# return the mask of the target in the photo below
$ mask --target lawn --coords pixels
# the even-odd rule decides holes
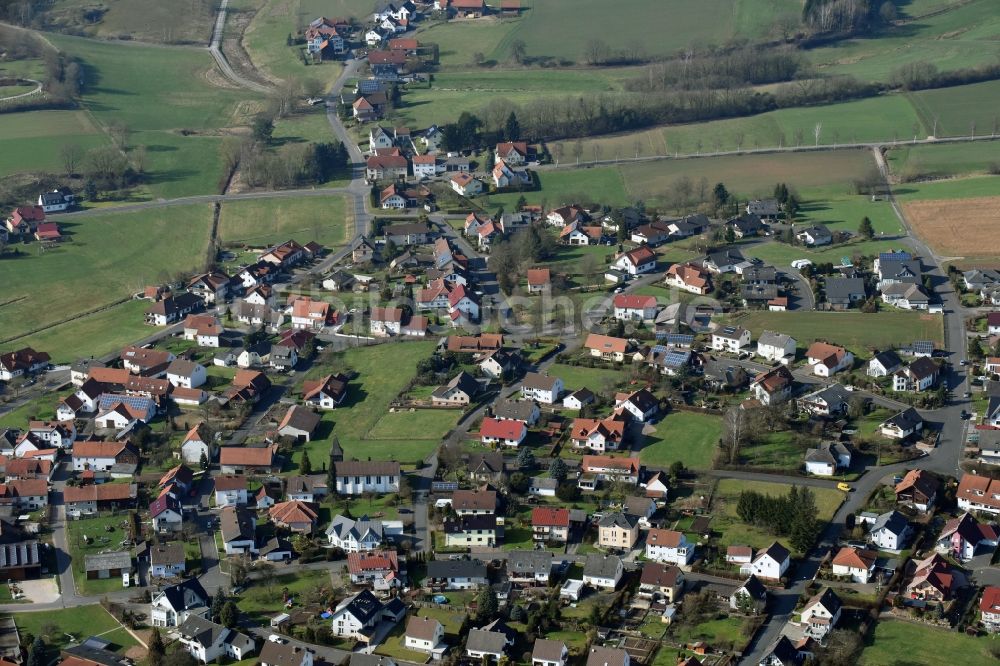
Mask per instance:
[[[721,479],[718,484],[713,500],[712,512],[713,518],[712,527],[713,531],[721,532],[721,549],[731,545],[747,545],[757,548],[765,547],[775,540],[775,536],[765,529],[744,524],[737,516],[736,507],[740,493],[745,490],[751,490],[772,496],[785,495],[792,484],[787,484],[729,479]],[[844,498],[842,492],[833,489],[819,488],[810,488],[814,495],[817,508],[817,519],[825,523],[831,519]],[[783,542],[788,548],[789,544],[785,538]]]
[[[981,197],[996,197],[1000,189],[1000,176],[993,175],[950,179],[920,183],[909,183],[896,188],[895,192],[898,198],[902,201],[937,200],[961,199]],[[990,143],[995,146],[1000,150],[1000,145]]]
[[[116,631],[122,627],[100,604],[58,610],[38,612],[22,612],[13,616],[20,634],[30,633],[36,636],[44,636],[49,650],[62,649],[72,642],[67,634],[71,634],[75,642],[95,635],[101,635],[114,631],[114,640],[122,647],[131,647],[138,644],[128,633],[120,634]],[[54,627],[55,631],[47,634],[44,628]]]
[[[59,399],[50,394],[44,394],[7,413],[0,417],[0,427],[22,428],[28,420],[47,420],[55,418],[55,409]]]
[[[743,619],[736,617],[723,617],[703,622],[693,626],[679,623],[674,625],[670,628],[670,633],[675,640],[686,644],[698,641],[704,641],[715,648],[722,644],[739,645],[746,639],[742,631]]]
[[[979,141],[967,143],[906,146],[894,147],[886,153],[891,172],[905,179],[913,179],[919,177],[948,177],[958,175],[983,174],[1000,160],[1000,144],[992,141]],[[911,186],[907,184],[900,187],[906,189]]]
[[[403,623],[399,623],[387,636],[382,644],[375,648],[375,654],[382,655],[395,659],[415,663],[425,663],[430,659],[429,655],[409,649],[404,646],[405,636],[405,627]]]
[[[67,521],[67,540],[72,560],[72,567],[78,593],[82,595],[93,595],[122,590],[121,576],[102,579],[87,580],[85,570],[85,556],[123,550],[120,542],[127,537],[128,533],[122,526],[127,517],[123,514],[118,516],[106,515],[78,520]],[[86,544],[84,537],[90,538],[91,544]],[[112,530],[108,531],[109,526]]]
[[[275,576],[270,588],[263,582],[256,582],[238,597],[237,605],[242,612],[258,616],[270,616],[281,611],[283,591],[287,589],[289,596],[299,607],[303,604],[300,597],[325,587],[330,588],[332,584],[331,571],[325,570],[302,570],[294,573]]]
[[[553,208],[564,204],[598,202],[612,206],[624,205],[630,200],[620,171],[614,167],[574,170],[547,170],[538,173],[540,191],[520,193],[496,194],[483,199],[483,205],[489,207],[502,205],[508,211],[513,209],[521,195],[530,203],[545,204],[545,208]]]
[[[4,114],[4,121],[0,125],[0,142],[5,147],[0,153],[0,177],[13,173],[33,171],[63,172],[59,153],[62,147],[69,144],[75,144],[86,150],[108,143],[108,139],[84,111],[38,110]]]
[[[3,306],[6,336],[17,336],[71,319],[99,306],[127,297],[149,284],[162,283],[202,268],[211,228],[211,208],[207,205],[190,205],[137,212],[111,213],[64,221],[60,226],[68,238],[56,248],[42,251],[37,243],[25,246],[20,257],[4,262],[9,268],[5,281],[6,298],[12,301]],[[83,350],[51,349],[53,353],[79,355]]]
[[[903,229],[889,202],[885,200],[872,201],[869,196],[843,192],[842,188],[810,188],[799,191],[801,203],[797,224],[825,224],[833,231],[846,231],[856,235],[861,221],[864,217],[870,218],[876,235],[895,237],[902,235]]]
[[[781,431],[777,432],[765,432],[761,438],[752,444],[743,446],[740,453],[741,464],[752,466],[758,468],[781,470],[788,472],[794,472],[802,467],[802,459],[805,452],[794,440],[794,433],[790,431]]]
[[[859,237],[846,243],[828,246],[822,250],[813,250],[800,246],[794,246],[778,242],[760,243],[744,248],[744,254],[749,257],[754,257],[777,266],[788,266],[796,259],[807,258],[814,263],[828,262],[838,265],[846,257],[849,262],[854,262],[863,257],[873,257],[879,253],[899,249],[909,249],[906,237],[889,240],[879,240],[865,241]],[[844,230],[851,230],[849,225],[844,225]],[[878,209],[873,207],[873,212]]]
[[[386,414],[379,419],[368,435],[373,439],[402,439],[407,437],[418,440],[435,440],[440,441],[444,434],[454,426],[461,412],[460,410],[434,409],[420,409],[411,411],[399,411]]]
[[[325,197],[304,197],[293,199],[247,200],[226,202],[222,205],[219,222],[219,238],[224,243],[242,242],[255,247],[269,246],[293,238],[303,244],[309,241],[316,241],[328,247],[340,246],[348,242],[348,229],[354,230],[346,217],[344,198],[339,196]]]
[[[717,416],[686,411],[676,411],[669,414],[654,426],[655,434],[645,436],[646,442],[639,454],[641,462],[648,466],[659,468],[669,468],[674,462],[681,461],[688,469],[711,469],[722,428],[721,419]]]
[[[867,314],[859,312],[822,312],[804,311],[774,312],[754,311],[743,313],[737,317],[739,324],[749,329],[756,336],[763,330],[773,330],[785,333],[796,339],[799,348],[805,350],[813,341],[822,340],[845,346],[857,356],[867,359],[870,355],[870,349],[884,349],[919,340],[943,341],[942,321],[940,316],[909,312],[882,312],[875,314]]]
[[[443,625],[446,635],[458,636],[465,618],[465,614],[452,611],[445,608],[438,607],[425,606],[415,609],[415,615],[419,617],[429,617],[437,620]]]
[[[905,655],[905,663],[909,666],[934,666],[947,663],[959,663],[965,666],[996,664],[996,657],[991,654],[992,642],[987,638],[974,638],[955,632],[924,625],[884,619],[877,624],[872,641],[864,650],[859,661],[860,666],[894,666],[901,663],[901,655]]]
[[[567,391],[574,391],[583,388],[588,388],[593,391],[598,392],[602,391],[605,387],[614,388],[620,385],[624,380],[624,374],[622,369],[599,368],[592,368],[581,366],[574,366],[557,363],[549,367],[549,374],[562,379]]]
[[[347,396],[339,409],[325,413],[324,419],[333,421],[333,433],[337,435],[344,449],[346,459],[398,460],[403,463],[419,463],[439,444],[440,440],[415,440],[405,435],[390,439],[371,439],[373,429],[388,412],[388,405],[415,375],[417,362],[430,356],[437,341],[416,341],[361,347],[334,355],[331,362],[338,367],[352,369],[358,373],[358,379],[350,383]],[[304,446],[316,466],[328,459],[330,440],[323,438]],[[308,378],[319,377],[332,371],[323,358],[308,372]],[[389,435],[399,431],[395,424],[390,424]]]

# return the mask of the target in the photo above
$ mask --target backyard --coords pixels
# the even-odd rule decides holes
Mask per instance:
[[[85,570],[85,556],[124,550],[131,553],[131,547],[121,545],[128,537],[128,531],[124,526],[127,522],[127,515],[123,513],[118,515],[105,515],[78,520],[67,520],[67,539],[69,546],[73,573],[78,593],[82,595],[97,595],[121,590],[123,586],[121,576],[115,576],[105,579],[88,579]]]

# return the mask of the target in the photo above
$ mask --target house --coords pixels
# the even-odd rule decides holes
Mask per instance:
[[[810,657],[811,653],[797,647],[786,635],[782,635],[777,639],[764,651],[764,657],[759,661],[760,666],[803,666]],[[690,663],[686,662],[679,666],[692,666]]]
[[[640,578],[639,596],[657,598],[669,604],[675,603],[679,598],[684,586],[684,575],[680,568],[674,565],[669,565],[657,562],[645,562],[642,567]]]
[[[479,320],[480,316],[480,307],[478,302],[471,293],[463,284],[456,284],[450,291],[447,296],[448,306],[448,312],[454,326],[458,326],[465,322],[474,322]]]
[[[294,369],[298,362],[298,353],[294,346],[274,345],[268,357],[268,363],[270,367],[280,372],[282,372]]]
[[[570,512],[567,508],[534,507],[532,511],[531,523],[534,541],[545,542],[566,543],[569,537],[570,521]]]
[[[740,574],[752,574],[762,579],[770,581],[779,581],[787,570],[790,564],[790,553],[784,546],[777,542],[773,542],[769,547],[759,550],[750,562],[741,566]]]
[[[938,480],[923,470],[914,469],[909,471],[895,487],[896,502],[910,506],[921,512],[927,512],[935,503],[940,485]],[[964,475],[956,493],[959,509],[969,510],[970,506],[963,506],[963,484],[969,475]],[[1000,496],[1000,485],[999,483],[996,493]]]
[[[629,348],[629,344],[627,340],[620,338],[592,333],[589,333],[584,343],[584,347],[589,350],[592,357],[596,357],[615,362],[622,363],[625,361],[625,355]]]
[[[513,646],[518,634],[505,625],[502,621],[498,619],[479,629],[473,629],[469,631],[466,643],[466,654],[469,658],[480,660],[485,663],[492,661],[499,662],[505,655],[508,649]],[[452,0],[453,5],[462,2],[468,2],[468,0]]]
[[[535,401],[542,404],[556,404],[564,390],[564,385],[562,379],[544,374],[532,372],[527,372],[522,380],[521,393],[523,398]]]
[[[139,451],[131,444],[127,442],[110,441],[106,442],[96,441],[81,441],[74,444],[71,456],[73,471],[111,471],[113,467],[120,465],[128,465],[139,466]]]
[[[211,597],[196,578],[192,578],[162,588],[152,594],[150,616],[153,627],[173,627],[184,623],[188,616],[192,615],[204,618],[210,610]]]
[[[67,210],[76,203],[76,196],[67,188],[62,188],[39,194],[37,201],[37,206],[34,208],[40,207],[44,213],[57,212],[61,212]]]
[[[63,497],[67,515],[74,518],[95,514],[99,511],[106,510],[116,510],[134,507],[137,495],[137,484],[121,483],[103,483],[78,486],[65,486],[63,493]],[[10,473],[11,460],[8,464],[7,474],[9,479]]]
[[[256,648],[254,639],[246,635],[195,615],[189,615],[177,628],[178,640],[183,647],[196,661],[207,664],[223,657],[227,657],[239,661],[252,655]]]
[[[517,447],[522,443],[527,435],[527,428],[524,422],[516,420],[503,420],[485,417],[480,426],[480,439],[483,444]]]
[[[25,347],[14,351],[0,354],[0,380],[9,381],[21,375],[35,373],[47,369],[50,363],[49,353],[36,351],[30,347]]]
[[[176,357],[170,352],[156,349],[128,346],[123,349],[119,356],[123,363],[123,367],[133,374],[145,377],[160,377],[164,376],[169,365]]]
[[[366,178],[370,181],[395,180],[401,180],[405,179],[408,173],[408,167],[409,163],[406,157],[398,154],[378,154],[367,157],[366,164]]]
[[[665,474],[661,472],[655,472],[644,482],[645,490],[645,497],[656,500],[666,500],[669,490]]]
[[[275,446],[256,447],[242,446],[225,446],[219,448],[219,461],[222,472],[227,474],[266,473],[272,471],[275,465]]]
[[[929,358],[922,357],[913,361],[908,367],[899,369],[892,376],[894,391],[923,391],[931,388],[936,384],[939,373],[939,366]]]
[[[657,301],[655,296],[645,296],[621,293],[614,296],[613,301],[613,317],[618,320],[629,321],[650,322],[654,320],[657,312]]]
[[[233,555],[257,553],[256,536],[256,520],[253,513],[243,507],[227,506],[222,508],[219,521],[225,555]]]
[[[784,364],[775,368],[758,374],[751,383],[751,392],[754,398],[765,406],[780,404],[791,398],[794,381],[792,373]]]
[[[445,544],[449,547],[462,547],[483,546],[492,547],[502,540],[503,530],[502,526],[498,528],[497,516],[491,514],[487,515],[464,515],[453,518],[446,518],[443,523],[443,530],[445,537]]]
[[[846,413],[851,395],[843,386],[837,383],[810,393],[799,399],[799,405],[813,415],[831,417]]]
[[[765,330],[761,334],[757,342],[757,346],[756,355],[768,361],[777,361],[787,365],[794,361],[796,347],[797,343],[795,339],[787,335]]]
[[[451,175],[449,180],[452,190],[462,196],[468,197],[477,195],[482,193],[483,189],[482,182],[467,172],[456,172]]]
[[[834,237],[827,226],[821,224],[813,225],[795,231],[796,238],[804,245],[812,247],[816,247],[831,244]]]
[[[309,648],[302,646],[268,640],[263,643],[259,659],[261,666],[313,666],[314,660],[313,651]]]
[[[150,564],[150,575],[159,578],[171,577],[183,575],[185,571],[185,555],[183,543],[177,541],[150,546],[148,551]]]
[[[733,545],[728,547],[725,559],[727,563],[734,564],[738,564],[742,566],[746,565],[750,565],[754,557],[754,551],[750,546]]]
[[[271,343],[266,340],[262,340],[250,346],[242,348],[237,357],[237,366],[244,369],[266,367],[269,362],[269,357],[272,347]]]
[[[199,297],[207,304],[224,303],[230,293],[231,277],[218,269],[209,272],[196,275],[187,282],[187,288],[189,292]]]
[[[527,270],[527,284],[529,293],[538,293],[549,289],[551,285],[551,276],[550,269],[546,268],[533,268]]]
[[[709,252],[702,261],[703,267],[711,273],[722,274],[735,272],[737,266],[747,263],[739,249],[735,248],[725,248],[725,249]]]
[[[754,615],[761,613],[765,610],[767,601],[767,589],[756,576],[752,575],[729,596],[729,606],[731,611],[736,611]]]
[[[339,316],[329,303],[305,297],[295,298],[291,305],[291,326],[296,329],[305,329],[315,331],[322,331],[325,327],[337,325]]]
[[[776,199],[758,199],[748,201],[745,209],[747,214],[756,216],[762,219],[773,220],[779,219],[782,214],[782,207]]]
[[[853,364],[854,358],[852,353],[841,347],[817,341],[810,346],[806,354],[808,363],[812,368],[813,374],[822,377],[829,377],[842,370],[849,370]]]
[[[212,441],[204,422],[200,422],[189,430],[181,444],[181,458],[186,463],[194,465],[201,465],[202,461],[211,462],[214,458],[217,448]]]
[[[494,154],[496,161],[503,161],[512,166],[523,166],[527,163],[529,151],[527,143],[522,141],[496,143]]]
[[[441,623],[435,618],[411,616],[408,621],[404,635],[404,648],[433,655],[439,658],[448,647],[443,643],[444,635],[444,629]]]
[[[923,428],[923,422],[922,418],[915,408],[911,407],[891,417],[879,425],[879,432],[884,436],[889,438],[902,440],[919,433]]]
[[[603,419],[589,419],[577,418],[573,420],[570,430],[570,440],[574,448],[583,448],[602,453],[606,451],[619,449],[623,442],[625,436],[626,424],[624,420],[616,416]]]
[[[205,383],[207,379],[206,371],[205,367],[195,362],[181,359],[175,359],[167,369],[167,378],[172,386],[186,388],[190,389],[199,387]]]
[[[220,348],[220,336],[225,331],[214,315],[188,315],[184,322],[183,329],[183,339],[191,341],[195,341],[198,346]]]
[[[591,646],[588,655],[585,666],[630,666],[631,662],[629,654],[625,649]]]
[[[631,232],[630,240],[635,243],[647,245],[651,247],[655,247],[669,240],[671,235],[669,224],[663,221],[656,220],[652,222],[638,226]]]
[[[826,476],[832,476],[840,469],[846,470],[851,466],[851,450],[844,444],[840,442],[822,442],[817,447],[807,449],[804,462],[807,474]]]
[[[299,442],[309,442],[321,420],[321,416],[315,412],[298,405],[290,405],[278,426],[277,434],[282,437],[287,437]]]
[[[568,659],[568,650],[566,644],[561,641],[540,638],[536,638],[533,647],[531,655],[531,666],[565,666]]]
[[[402,587],[406,580],[405,570],[401,570],[396,550],[373,550],[360,552],[356,551],[349,552],[347,559],[348,570],[352,583],[356,585],[370,585],[376,590],[384,591],[394,588]]]
[[[553,564],[553,555],[550,551],[538,550],[516,550],[508,553],[507,560],[507,575],[510,582],[516,585],[524,586],[547,585],[550,581]]]
[[[732,230],[736,238],[747,238],[761,235],[765,233],[767,229],[758,216],[751,214],[746,214],[730,220],[725,225]]]
[[[568,409],[579,410],[583,408],[583,406],[591,404],[596,400],[595,394],[587,388],[582,388],[569,394],[564,398],[562,403],[564,408]]]
[[[115,551],[92,554],[85,554],[84,559],[84,571],[88,580],[120,579],[126,574],[132,574],[132,555],[126,551]]]
[[[876,259],[874,269],[878,279],[877,286],[878,291],[886,289],[889,285],[898,283],[911,284],[916,284],[920,282],[921,272],[921,265],[919,260],[913,259],[906,253],[897,253],[900,257],[905,256],[906,258],[887,258],[884,254]]]
[[[4,521],[1,529],[3,533],[0,542],[0,574],[8,581],[18,581],[38,578],[41,573],[41,557],[38,541],[34,539],[29,539],[25,533],[13,525]]]
[[[44,479],[19,479],[0,484],[0,504],[7,505],[18,511],[34,511],[48,506],[48,481]]]
[[[666,271],[665,283],[670,286],[691,293],[702,295],[709,293],[712,288],[710,274],[706,271],[692,263],[675,263]]]
[[[64,449],[72,446],[77,434],[74,422],[70,420],[62,422],[58,421],[29,421],[27,433],[31,438],[45,446]],[[16,449],[15,455],[21,456]],[[98,408],[102,407],[99,399]]]
[[[386,243],[390,242],[394,244],[398,247],[404,247],[414,245],[424,245],[429,243],[433,234],[429,227],[424,223],[417,222],[415,223],[401,223],[389,225],[384,228],[383,237]]]
[[[145,324],[159,326],[166,326],[177,322],[193,312],[200,310],[204,307],[204,301],[197,294],[186,292],[175,296],[169,296],[149,307],[145,312]]]
[[[871,377],[882,377],[889,376],[901,367],[902,363],[898,355],[894,351],[888,350],[875,354],[869,362],[867,368],[867,375]]]
[[[584,455],[581,462],[581,473],[585,475],[593,475],[596,482],[607,481],[619,481],[633,485],[638,483],[640,464],[638,458],[618,458],[610,456],[594,455]]]
[[[690,563],[694,556],[695,550],[695,545],[688,542],[683,532],[663,529],[652,529],[647,533],[645,555],[647,559],[684,566]]]
[[[637,541],[639,536],[638,517],[618,512],[604,514],[598,523],[598,546],[604,548],[613,548],[625,550],[631,549]]]
[[[877,551],[856,548],[848,546],[840,549],[831,562],[833,575],[848,577],[852,582],[866,584],[873,577],[876,562],[878,555]]]
[[[163,493],[148,506],[154,532],[160,533],[178,531],[182,528],[183,520],[183,511],[180,502],[173,494]]]
[[[575,246],[586,246],[599,244],[604,234],[602,227],[594,225],[590,226],[585,226],[575,222],[564,227],[559,234],[559,242],[566,245]]]
[[[842,603],[839,597],[833,591],[828,587],[807,601],[801,613],[800,624],[804,629],[805,635],[816,640],[822,640],[836,625],[841,617]]]
[[[887,285],[882,289],[881,298],[884,303],[906,310],[928,310],[930,305],[930,297],[921,285],[909,283],[892,283]]]
[[[331,522],[326,531],[328,541],[330,545],[349,553],[360,552],[371,552],[379,549],[389,540],[389,535],[385,526],[381,520],[373,519],[363,516],[356,520],[338,514]]]
[[[500,190],[511,188],[516,188],[526,186],[531,183],[531,177],[527,170],[516,167],[509,162],[502,160],[497,160],[494,164],[492,172],[492,176],[495,187]]]
[[[346,397],[349,379],[340,373],[334,375],[327,375],[315,381],[304,381],[303,386],[303,402],[307,405],[317,409],[326,410],[333,409],[339,406]]]
[[[868,541],[881,550],[898,552],[904,548],[910,532],[910,525],[906,518],[899,512],[893,510],[882,514],[877,517],[869,530]]]
[[[285,528],[295,533],[308,535],[312,533],[318,520],[318,514],[308,502],[293,499],[273,505],[268,511],[269,518],[274,525],[280,528]]]
[[[750,331],[742,327],[736,326],[727,326],[712,333],[711,342],[711,349],[717,351],[724,351],[730,353],[738,353],[744,348],[749,346],[751,341],[751,336]]]
[[[997,547],[1000,536],[1000,531],[995,525],[980,523],[969,513],[965,513],[961,516],[947,521],[937,539],[937,551],[951,556],[961,561],[967,561],[984,552],[990,552]]]
[[[481,385],[473,376],[463,371],[461,371],[445,385],[437,387],[431,395],[431,403],[438,406],[465,406],[471,404],[474,397],[480,393]]]
[[[995,633],[1000,632],[1000,587],[996,586],[986,586],[983,590],[979,605],[981,615],[980,620],[986,630],[991,633]]]
[[[342,495],[359,495],[368,492],[381,494],[398,492],[400,483],[400,466],[398,462],[388,461],[342,461],[335,464],[336,492]]]
[[[941,555],[934,553],[923,560],[913,562],[908,568],[913,571],[911,578],[903,590],[907,598],[929,602],[941,603],[951,599],[959,586],[959,575]]]
[[[425,585],[432,589],[464,590],[477,588],[488,583],[486,565],[478,559],[462,559],[450,560],[434,560],[427,562],[427,571]]]
[[[621,559],[617,555],[599,554],[589,554],[584,564],[583,577],[583,583],[598,588],[614,590],[620,581],[624,573],[624,566]]]
[[[248,487],[247,478],[243,476],[233,475],[219,475],[214,477],[213,476],[215,503],[217,507],[234,506],[245,506],[248,502]]]
[[[484,375],[493,378],[502,378],[512,376],[520,367],[521,363],[521,359],[519,355],[516,351],[509,351],[501,349],[484,354],[478,362],[478,366]]]
[[[629,394],[623,393],[619,393],[615,395],[615,409],[629,413],[632,418],[641,423],[649,421],[659,413],[659,400],[646,388],[642,388]]]
[[[622,271],[631,276],[637,276],[655,270],[656,264],[656,254],[648,247],[644,246],[640,246],[622,254],[612,262],[612,268]]]

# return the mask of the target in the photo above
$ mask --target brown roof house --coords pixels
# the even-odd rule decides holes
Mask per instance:
[[[309,442],[321,420],[320,415],[304,407],[297,405],[291,405],[279,425],[277,432],[279,436],[292,438],[299,442]]]
[[[220,454],[219,458],[222,472],[226,474],[264,473],[273,471],[275,464],[275,446],[258,447],[232,446],[220,447]]]

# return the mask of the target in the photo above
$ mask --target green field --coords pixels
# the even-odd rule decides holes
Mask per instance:
[[[121,625],[98,604],[82,606],[60,610],[37,612],[25,612],[14,615],[18,630],[21,634],[30,633],[35,636],[43,636],[49,650],[65,648],[72,641],[81,641],[90,636],[105,635],[120,647],[131,647],[137,645],[137,641],[125,632],[119,632]],[[42,629],[55,627],[55,631],[49,634]]]
[[[229,243],[240,241],[252,246],[265,246],[282,242],[292,238],[303,244],[313,240],[330,247],[344,245],[349,241],[348,230],[353,231],[353,224],[349,224],[346,218],[344,198],[339,196],[325,197],[304,197],[292,199],[247,200],[227,202],[222,205],[219,223],[219,237],[222,242]]]
[[[870,171],[875,165],[870,152],[862,150],[839,150],[825,152],[749,155],[656,161],[623,165],[620,169],[631,197],[655,201],[664,195],[679,178],[686,177],[697,187],[702,178],[706,179],[708,190],[718,182],[724,183],[729,191],[746,198],[758,195],[769,195],[777,182],[783,182],[796,189],[827,188],[846,194],[852,180]]]
[[[931,340],[942,344],[943,338],[941,316],[911,312],[882,312],[874,314],[866,314],[859,312],[814,312],[810,311],[768,312],[754,311],[738,315],[734,320],[751,331],[755,338],[763,330],[781,331],[795,338],[800,349],[805,350],[812,342],[820,339],[845,346],[857,356],[864,358],[870,357],[870,349],[885,349],[919,340]]]
[[[712,513],[713,517],[712,527],[713,531],[722,532],[720,548],[724,548],[730,545],[749,545],[755,548],[764,548],[776,539],[765,529],[742,523],[736,514],[736,506],[740,493],[746,489],[772,496],[786,495],[791,484],[787,484],[729,479],[721,479],[718,484],[713,499]],[[843,493],[834,489],[810,488],[814,495],[817,508],[817,519],[824,523],[830,520],[843,500]],[[782,543],[787,547],[791,547],[785,538]]]
[[[806,258],[814,262],[830,262],[838,266],[845,257],[848,261],[856,261],[858,258],[896,249],[909,249],[906,238],[894,240],[875,240],[869,241],[854,239],[846,243],[829,246],[821,250],[811,250],[801,246],[793,246],[778,242],[758,244],[746,247],[743,251],[747,257],[754,257],[777,266],[787,266],[795,259]],[[856,227],[844,226],[847,230],[856,231]]]
[[[911,101],[921,118],[928,134],[932,133],[934,118],[938,119],[937,136],[996,135],[1000,130],[1000,114],[997,110],[997,106],[1000,101],[1000,81],[988,81],[982,83],[920,91],[909,95]],[[1000,17],[996,17],[995,26],[1000,30]]]
[[[556,363],[549,367],[549,374],[562,379],[567,391],[573,391],[586,388],[598,393],[606,388],[616,388],[624,379],[623,369],[598,368],[591,368],[583,366],[573,366]]]
[[[901,146],[893,148],[887,152],[887,157],[892,173],[906,180],[921,177],[945,177],[972,174],[983,174],[995,164],[1000,163],[1000,143],[989,141],[979,141],[967,143],[909,146]]]
[[[4,114],[0,129],[0,142],[5,147],[0,153],[0,177],[17,172],[38,171],[63,172],[59,154],[63,145],[74,144],[87,150],[107,143],[108,139],[83,111],[40,110],[36,111]]]
[[[1000,191],[1000,176],[982,176],[921,183],[909,183],[893,189],[899,200],[950,199],[960,199],[976,197],[995,197]]]
[[[946,663],[960,663],[964,666],[985,666],[996,663],[996,652],[991,652],[995,643],[986,638],[974,638],[952,631],[902,621],[884,620],[877,624],[871,643],[865,649],[858,663],[864,666],[895,666],[902,663],[900,655],[905,655],[905,663],[909,666],[935,666]]]
[[[399,411],[386,414],[380,418],[368,435],[373,439],[379,440],[383,439],[394,440],[409,438],[416,440],[431,440],[440,441],[442,435],[454,426],[461,412],[457,410],[443,410],[426,409],[410,411]]]
[[[685,411],[677,411],[669,414],[654,426],[656,433],[646,436],[646,442],[640,452],[640,460],[645,465],[660,468],[668,468],[676,461],[682,462],[689,469],[711,469],[722,428],[721,420],[718,416]]]
[[[801,204],[796,222],[800,224],[825,224],[834,231],[847,231],[856,235],[861,221],[865,216],[870,219],[876,234],[896,237],[903,234],[903,229],[889,202],[885,200],[872,201],[869,196],[843,192],[842,188],[812,188],[798,191]],[[825,251],[836,250],[831,248]]]
[[[60,227],[70,237],[56,248],[42,251],[37,243],[24,246],[20,257],[4,261],[8,269],[5,281],[8,301],[0,311],[5,322],[5,337],[23,334],[36,328],[74,319],[76,315],[135,293],[148,284],[161,283],[201,268],[204,264],[211,224],[211,208],[207,205],[190,205],[139,212],[110,213],[75,219],[66,218]],[[81,353],[73,344],[70,349],[49,349],[53,356],[60,358]],[[103,335],[116,335],[113,325],[102,331],[94,331]],[[132,321],[122,321],[123,326],[130,326]],[[127,313],[134,316],[135,310],[130,308]]]
[[[528,203],[545,204],[547,208],[566,204],[598,202],[612,206],[626,205],[630,199],[618,168],[591,168],[579,170],[548,170],[537,173],[541,190],[529,192],[492,195],[483,199],[484,206],[503,206],[507,210],[511,210],[522,195]]]
[[[144,42],[185,43],[207,46],[211,36],[214,14],[217,4],[214,0],[179,0],[173,3],[166,3],[153,0],[104,0],[100,5],[104,10],[97,22],[82,18],[82,10],[94,9],[94,3],[89,0],[58,0],[55,5],[46,18],[57,27],[103,39],[129,39]]]
[[[45,330],[13,340],[3,345],[5,349],[22,346],[31,346],[36,349],[48,351],[55,362],[70,362],[85,356],[101,356],[118,351],[123,347],[150,334],[153,330],[143,322],[144,312],[150,305],[149,301],[131,300],[120,305],[83,317],[71,319],[61,324],[48,326]]]

